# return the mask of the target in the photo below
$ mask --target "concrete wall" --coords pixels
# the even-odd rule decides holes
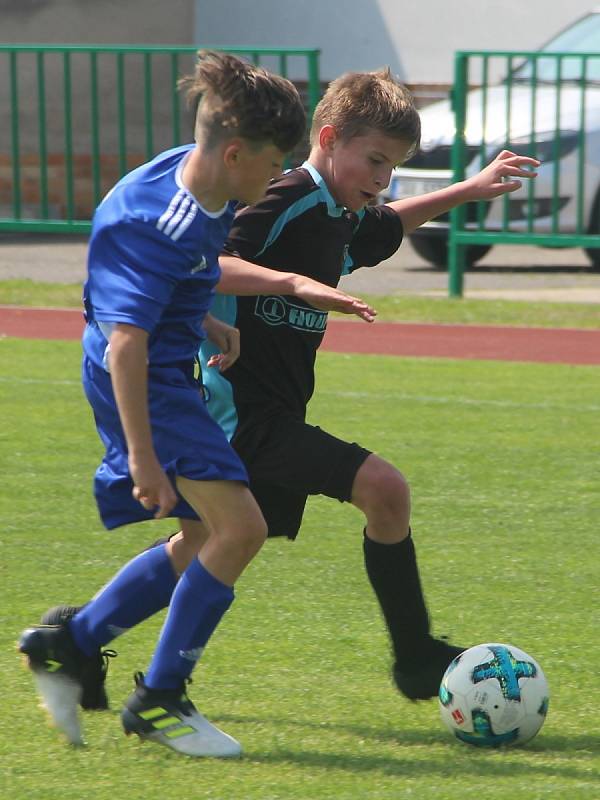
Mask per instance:
[[[408,83],[441,83],[450,81],[453,52],[458,49],[534,49],[564,26],[594,6],[593,0],[570,0],[569,4],[543,0],[394,0],[189,0],[0,0],[0,40],[5,43],[190,44],[257,46],[318,47],[322,50],[321,65],[323,78],[330,79],[349,69],[365,70],[388,64]]]
[[[195,0],[0,0],[0,39],[2,43],[117,44],[194,44]]]
[[[214,0],[196,0],[196,41],[219,45],[234,45],[318,47],[322,50],[321,75],[328,80],[347,70],[367,70],[388,64],[407,84],[442,83],[451,81],[453,53],[459,49],[536,49],[559,30],[594,6],[593,0],[571,0],[567,3],[543,0],[376,0]]]
[[[131,44],[194,45],[195,0],[67,0],[0,0],[0,40],[9,44]],[[72,165],[73,215],[79,218],[87,218],[96,204],[92,184],[92,122],[90,97],[91,75],[90,60],[87,54],[72,54],[70,61],[71,93],[70,130],[65,124],[64,63],[62,53],[48,53],[44,57],[46,119],[43,127],[46,135],[48,199],[51,216],[67,216],[66,138],[70,136],[74,158]],[[21,201],[23,216],[36,216],[40,195],[40,122],[35,54],[22,53],[17,60],[17,87],[19,102],[18,129]],[[120,175],[116,58],[113,54],[98,55],[98,132],[100,155],[100,195],[104,194]],[[147,157],[143,61],[141,56],[127,56],[125,61],[124,100],[126,127],[127,169],[142,162]],[[10,109],[9,61],[6,54],[0,54],[0,216],[10,213],[13,195],[12,120]],[[153,152],[173,145],[171,106],[171,72],[168,56],[154,56],[152,70]],[[192,129],[191,120],[182,107],[180,119],[183,141],[191,140]],[[189,72],[193,67],[193,55],[181,62],[181,72]]]

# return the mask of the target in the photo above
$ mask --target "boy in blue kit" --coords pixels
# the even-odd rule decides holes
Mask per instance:
[[[227,341],[226,328],[207,314],[220,273],[218,258],[233,217],[233,198],[249,204],[259,199],[304,131],[304,112],[294,85],[229,55],[201,52],[195,75],[184,81],[190,99],[199,99],[194,144],[168,151],[124,177],[103,200],[95,215],[88,256],[88,276],[84,296],[87,323],[83,339],[83,382],[106,453],[95,477],[95,496],[106,528],[166,516],[179,517],[181,532],[177,545],[157,547],[135,558],[79,613],[63,624],[30,627],[19,640],[50,714],[72,743],[82,743],[77,704],[93,705],[89,694],[99,690],[104,673],[100,646],[167,605],[169,611],[148,671],[136,674],[136,687],[122,713],[124,730],[192,756],[232,756],[240,753],[239,743],[204,719],[187,697],[184,686],[205,646],[233,599],[233,584],[265,540],[266,524],[249,488],[246,470],[219,427],[209,415],[194,370],[204,325],[217,341]],[[243,276],[229,280],[230,290],[291,292],[323,308],[336,308],[373,320],[368,305],[305,277],[275,272],[248,264]],[[228,366],[228,353],[213,358],[211,364]]]

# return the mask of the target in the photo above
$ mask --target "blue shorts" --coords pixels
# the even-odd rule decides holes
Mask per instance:
[[[244,466],[228,442],[224,433],[209,415],[198,384],[193,375],[193,364],[168,367],[150,368],[148,378],[150,417],[154,447],[160,463],[176,489],[174,478],[178,475],[194,480],[205,481],[227,480],[248,483],[248,477]],[[95,475],[94,493],[103,524],[110,529],[126,524],[152,519],[154,513],[145,509],[132,496],[133,484],[128,468],[127,448],[114,397],[110,375],[84,355],[82,367],[82,377],[84,389],[93,411],[98,432],[106,449],[105,456]],[[191,519],[200,518],[179,493],[179,500],[168,516]]]

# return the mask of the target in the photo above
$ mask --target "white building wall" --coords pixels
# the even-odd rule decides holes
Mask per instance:
[[[196,43],[212,45],[314,47],[321,48],[321,77],[328,80],[348,70],[367,70],[388,64],[406,83],[448,83],[452,78],[453,55],[456,50],[481,49],[509,50],[536,49],[559,30],[594,7],[594,0],[571,0],[567,3],[543,0],[361,0],[196,0]]]

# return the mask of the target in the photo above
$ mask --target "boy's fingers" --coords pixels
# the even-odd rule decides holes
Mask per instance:
[[[207,362],[207,367],[218,368],[221,372],[226,370],[238,359],[238,354],[229,353],[225,354],[216,354],[210,357]]]
[[[353,314],[366,321],[373,322],[377,313],[376,310],[363,301],[352,297],[342,310],[344,313]]]
[[[157,504],[154,493],[148,490],[135,485],[132,492],[134,498],[147,510],[152,510]]]
[[[170,485],[157,491],[137,486],[134,486],[132,493],[134,498],[141,504],[143,508],[149,511],[156,509],[154,516],[157,519],[166,517],[178,500]]]

